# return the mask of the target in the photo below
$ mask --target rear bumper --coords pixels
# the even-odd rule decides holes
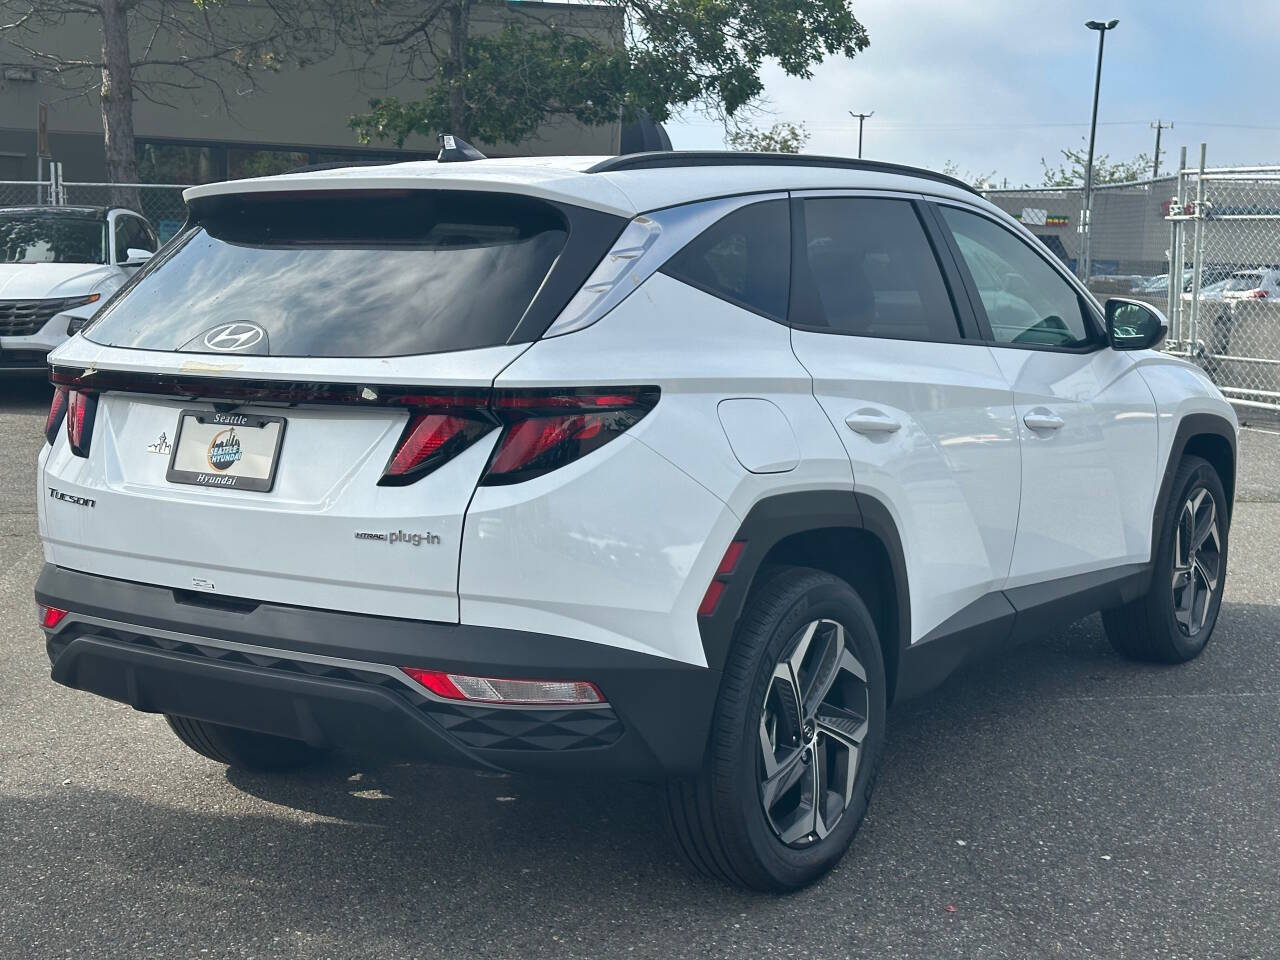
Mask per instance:
[[[639,653],[561,637],[492,628],[405,620],[284,606],[219,600],[215,607],[207,597],[46,566],[36,585],[37,602],[71,611],[45,638],[55,681],[151,712],[169,713],[295,738],[315,745],[400,758],[486,767],[517,772],[580,772],[653,779],[692,774],[701,764],[720,678],[717,672]],[[607,699],[607,705],[539,708],[471,705],[439,698],[407,680],[402,665],[490,676],[594,681]]]

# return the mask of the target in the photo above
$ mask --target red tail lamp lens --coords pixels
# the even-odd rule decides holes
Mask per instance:
[[[606,703],[596,684],[586,681],[526,680],[491,678],[405,667],[401,670],[409,677],[435,694],[446,699],[479,703],[545,706]]]
[[[41,627],[47,629],[53,629],[57,627],[68,614],[66,610],[54,607],[47,607],[42,605],[38,607]]]
[[[55,440],[67,411],[69,389],[64,386],[56,386],[54,391],[49,412],[47,416],[44,433],[47,441],[52,444]]]
[[[78,390],[70,390],[68,400],[67,423],[68,435],[72,451],[76,456],[88,457],[98,398],[96,394]]]
[[[430,473],[464,450],[495,426],[492,422],[451,412],[414,412],[410,417],[380,481],[380,485],[401,485],[413,482]]]
[[[512,484],[531,479],[570,463],[601,447],[639,422],[658,401],[658,389],[653,387],[594,390],[499,392],[494,400],[494,412],[507,426],[482,481],[486,485]]]

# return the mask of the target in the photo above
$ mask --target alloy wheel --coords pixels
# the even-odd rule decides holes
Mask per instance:
[[[1205,487],[1196,487],[1189,494],[1180,513],[1175,534],[1172,580],[1174,613],[1180,630],[1186,637],[1196,637],[1203,629],[1221,584],[1222,562],[1220,531],[1214,498]]]
[[[844,627],[834,620],[822,619],[808,623],[795,635],[773,671],[763,705],[759,729],[760,748],[759,781],[761,802],[767,819],[776,836],[788,846],[803,847],[823,839],[834,829],[852,802],[861,749],[867,734],[870,702],[865,669],[848,645]]]

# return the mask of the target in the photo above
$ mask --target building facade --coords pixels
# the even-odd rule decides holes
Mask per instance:
[[[386,83],[387,74],[355,51],[342,49],[312,65],[262,74],[251,91],[200,89],[179,99],[176,109],[135,97],[134,117],[140,180],[144,183],[192,184],[276,173],[306,164],[435,157],[436,144],[424,137],[411,138],[401,150],[387,144],[359,145],[347,119],[368,109],[370,98],[392,96],[414,101],[423,91],[419,82]],[[37,112],[41,103],[47,106],[49,156],[63,164],[63,176],[68,181],[99,182],[105,179],[101,114],[96,92],[73,97],[34,70],[10,69],[0,79],[0,181],[37,179]],[[613,154],[619,152],[622,136],[621,123],[588,127],[568,117],[552,119],[520,144],[476,144],[494,157],[545,154]],[[611,6],[537,2],[536,8],[569,29],[621,42],[621,11]],[[96,19],[67,19],[50,42],[65,51],[95,51],[102,45]],[[499,29],[518,7],[476,6],[472,11],[473,30]],[[219,9],[229,15],[254,15],[249,4],[224,3]],[[145,35],[130,38],[137,50],[146,45]],[[14,52],[0,50],[0,60],[15,60]],[[526,10],[536,5],[526,1],[518,6]]]

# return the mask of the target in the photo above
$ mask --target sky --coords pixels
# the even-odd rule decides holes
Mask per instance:
[[[1056,160],[1062,147],[1083,146],[1088,131],[1099,35],[1082,24],[1090,19],[1121,21],[1106,37],[1096,150],[1117,159],[1153,153],[1155,132],[1149,125],[1159,118],[1175,127],[1162,133],[1162,170],[1177,167],[1180,146],[1187,145],[1190,164],[1198,163],[1200,142],[1208,142],[1208,165],[1280,163],[1280,99],[1280,0],[923,0],[851,0],[854,13],[870,33],[870,47],[854,58],[832,58],[815,69],[812,79],[791,78],[771,63],[764,71],[767,103],[751,125],[766,128],[778,121],[804,124],[811,136],[805,152],[857,156],[857,123],[848,112],[875,112],[864,127],[863,157],[939,169],[949,161],[971,178],[992,173],[1012,186],[1042,181],[1041,157]],[[688,115],[665,123],[675,149],[723,149],[723,127],[716,121]]]

